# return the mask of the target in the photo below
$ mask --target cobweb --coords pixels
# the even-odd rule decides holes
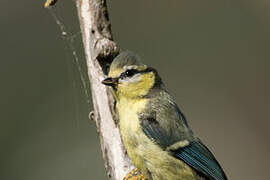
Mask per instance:
[[[68,30],[68,29],[64,22],[63,16],[61,16],[60,11],[57,6],[53,6],[47,9],[50,13],[58,27],[60,31],[61,38],[63,39],[68,69],[68,78],[72,85],[73,93],[74,93],[73,98],[74,96],[75,106],[76,126],[79,127],[79,120],[81,116],[80,112],[81,112],[80,96],[83,94],[83,99],[89,108],[91,103],[90,88],[90,84],[88,78],[86,64],[83,52],[81,34],[81,30],[74,33]],[[83,91],[83,93],[77,91]]]

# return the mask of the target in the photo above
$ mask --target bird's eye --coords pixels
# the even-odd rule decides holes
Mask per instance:
[[[133,76],[135,74],[135,70],[127,70],[125,73],[126,76],[129,77]]]
[[[138,72],[138,71],[134,69],[129,69],[131,70],[128,70],[122,73],[120,77],[123,79],[123,78],[127,77],[131,77]]]

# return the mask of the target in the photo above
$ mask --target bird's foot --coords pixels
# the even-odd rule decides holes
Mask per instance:
[[[124,180],[148,180],[137,170],[139,169],[135,168],[127,174],[123,179]]]

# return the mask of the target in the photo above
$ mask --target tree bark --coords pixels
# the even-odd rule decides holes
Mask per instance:
[[[106,77],[107,70],[114,57],[119,53],[119,49],[113,40],[111,30],[106,3],[106,0],[76,0],[78,14],[82,35],[88,70],[88,74],[91,86],[94,111],[94,117],[99,135],[103,157],[108,177],[113,180],[122,180],[125,175],[131,170],[132,166],[122,143],[119,130],[116,124],[116,115],[114,111],[114,104],[115,102],[110,90],[100,82]]]

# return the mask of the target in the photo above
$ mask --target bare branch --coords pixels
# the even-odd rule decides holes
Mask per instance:
[[[100,139],[101,147],[106,168],[109,177],[113,180],[122,180],[124,177],[132,167],[130,161],[125,152],[120,136],[119,130],[115,123],[115,114],[113,109],[114,101],[112,94],[108,88],[101,84],[101,81],[105,78],[105,74],[109,65],[114,57],[119,53],[119,49],[112,38],[111,28],[109,20],[107,8],[105,0],[76,0],[77,9],[83,38],[84,46],[88,69],[88,73],[91,84],[93,104],[96,124]]]

